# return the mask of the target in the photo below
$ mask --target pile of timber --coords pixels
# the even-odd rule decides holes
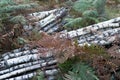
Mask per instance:
[[[40,56],[40,54],[38,49],[31,49],[28,47],[24,47],[22,48],[16,49],[10,52],[4,53],[0,58],[0,80],[28,80],[32,78],[32,77],[37,75],[37,70],[40,69],[44,74],[44,78],[47,80],[56,80],[56,77],[55,77],[57,74],[58,73],[57,60],[56,61],[53,55],[48,52],[46,56]],[[34,30],[38,32],[44,31],[48,33],[52,33],[57,31],[63,26],[64,22],[62,20],[65,15],[66,15],[67,11],[67,9],[65,8],[59,8],[61,9],[56,9],[48,11],[38,12],[32,13],[27,15],[26,17],[30,23],[28,25],[24,25],[23,27],[25,31],[29,32]]]
[[[25,30],[30,30],[28,31],[33,30],[34,30],[38,32],[41,31],[48,32],[46,33],[51,33],[56,32],[63,27],[64,23],[63,19],[66,15],[68,10],[65,8],[59,8],[61,9],[56,9],[48,11],[38,12],[32,13],[27,15],[26,18],[28,19],[29,23],[30,24],[26,25],[23,26]]]
[[[107,21],[101,22],[100,23],[91,25],[86,27],[71,31],[67,32],[65,32],[61,33],[60,37],[66,37],[72,39],[77,39],[78,42],[80,46],[95,44],[100,45],[104,45],[112,43],[115,39],[120,37],[120,17],[118,17]],[[65,20],[63,20],[66,15],[68,11],[66,8],[59,8],[61,9],[56,9],[48,11],[39,12],[31,13],[33,14],[28,14],[28,16],[27,16],[29,21],[33,21],[32,22],[33,25],[28,25],[30,26],[26,25],[25,24],[24,29],[29,30],[33,30],[35,29],[37,31],[41,31],[39,32],[43,31],[47,33],[51,33],[58,32],[58,30],[62,29],[65,23],[66,23]]]
[[[45,56],[44,57],[42,56],[41,58],[40,54],[37,49],[31,49],[28,47],[24,47],[22,48],[16,49],[10,52],[8,52],[2,55],[0,59],[0,80],[30,80],[30,78],[31,78],[36,75],[37,75],[37,74],[36,70],[40,69],[44,74],[44,76],[46,79],[47,80],[54,80],[56,79],[55,75],[56,76],[58,72],[57,64],[57,60],[55,60],[53,56],[52,57],[51,53],[49,53]]]
[[[60,37],[62,38],[65,37],[63,38],[77,39],[79,45],[82,46],[87,45],[85,44],[89,45],[93,44],[102,45],[106,45],[111,43],[115,41],[117,37],[118,38],[120,39],[120,17],[106,21],[96,24],[91,25],[86,27],[71,31],[67,32],[61,33]]]

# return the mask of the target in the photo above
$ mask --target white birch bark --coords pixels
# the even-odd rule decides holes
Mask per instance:
[[[56,29],[60,29],[58,27],[57,25],[59,25],[57,24],[61,22],[63,17],[66,15],[67,11],[67,9],[63,8],[59,8],[61,9],[56,9],[47,16],[42,15],[40,15],[45,17],[43,19],[39,19],[36,21],[38,22],[33,22],[34,26],[33,28],[31,25],[25,25],[23,26],[25,30],[32,31],[30,30],[35,30],[39,32],[41,30],[46,31],[44,32],[50,31],[47,33],[54,31],[56,31]],[[40,17],[39,12],[38,14],[34,13],[33,14],[33,15],[37,17],[38,18]],[[43,14],[44,14],[44,12],[40,12]],[[53,26],[57,26],[56,28]],[[53,29],[52,31],[52,27],[54,27]],[[30,17],[29,21],[31,19]],[[32,13],[31,15],[32,17]]]
[[[51,65],[57,62],[56,60],[52,60],[54,61],[46,62],[39,64],[34,65],[23,68],[13,71],[12,72],[1,75],[0,74],[0,79],[4,79],[15,75],[17,74],[17,75],[25,72],[30,71],[37,69],[39,69],[48,65]]]
[[[32,49],[34,50],[28,50],[19,52],[13,53],[12,51],[9,55],[9,53],[1,57],[5,60],[6,60],[14,58],[21,56],[28,55],[32,53],[35,53],[33,54],[38,53],[38,50],[36,49]]]
[[[61,19],[57,20],[54,22],[50,24],[44,28],[43,27],[43,31],[47,32],[47,31],[57,25],[61,22]]]
[[[98,34],[90,36],[85,36],[79,37],[78,42],[81,46],[83,45],[84,47],[85,44],[89,44],[90,45],[91,44],[104,45],[112,43],[116,38],[116,35],[119,35],[120,37],[120,28],[118,28],[114,29],[105,31],[100,34]]]
[[[22,75],[12,78],[5,79],[8,80],[29,80],[30,79],[38,73],[34,72],[31,72],[33,73],[29,73]]]
[[[57,11],[58,10],[60,9],[55,9],[53,10],[47,11],[37,12],[29,14],[28,15],[27,17],[29,21],[36,21],[37,19],[37,21],[45,18],[46,17],[47,17],[51,14]]]
[[[38,22],[36,22],[36,25],[42,27],[40,28],[44,27],[54,21],[66,14],[66,9],[62,8],[58,11],[55,12],[57,13],[53,13],[51,14],[47,17],[42,20],[41,20]]]
[[[49,34],[57,31],[62,25],[62,23],[60,23],[56,25],[47,31],[48,34],[49,32]]]
[[[48,75],[51,76],[55,75],[59,72],[58,71],[57,69],[53,69],[51,70],[47,70],[44,72],[47,77]]]
[[[21,52],[26,51],[30,49],[28,46],[23,46],[25,47],[17,49],[10,51],[12,52],[7,52],[2,55],[1,57],[4,58],[5,56],[9,56],[9,54],[13,54],[16,53],[14,54]],[[7,57],[6,59],[8,59]]]
[[[49,15],[49,14],[53,13],[59,9],[55,9],[48,11],[36,12],[29,14],[27,15],[32,16],[37,16],[35,17],[41,16],[41,17],[45,15]]]
[[[11,67],[6,69],[0,70],[0,75],[1,75],[12,72],[12,71],[20,69],[34,65],[44,63],[46,61],[44,60],[40,60],[42,59],[36,61],[25,63]]]
[[[91,33],[92,32],[93,34],[94,31],[98,31],[102,29],[103,29],[103,30],[108,28],[109,31],[109,28],[116,28],[120,27],[120,24],[118,23],[99,23],[97,24],[96,24],[82,28],[76,30],[70,31],[66,33],[61,34],[60,38],[61,37],[68,37],[73,38],[79,36],[85,35]]]
[[[90,45],[93,44],[104,45],[109,44],[115,40],[115,36],[118,35],[119,37],[120,33],[120,27],[119,29],[120,25],[120,17],[113,19],[107,21],[92,25],[86,27],[71,31],[67,32],[61,33],[60,37],[63,38],[68,38],[72,39],[77,38],[78,40],[78,42],[80,46],[84,46],[86,44]]]

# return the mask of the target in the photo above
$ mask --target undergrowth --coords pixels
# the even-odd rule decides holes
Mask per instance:
[[[43,35],[41,39],[38,41],[32,42],[31,45],[36,46],[40,47],[39,48],[40,53],[43,53],[42,56],[46,55],[45,52],[48,51],[52,51],[53,54],[58,61],[59,63],[59,67],[61,72],[60,72],[58,76],[60,78],[57,80],[111,80],[111,79],[115,80],[119,80],[120,78],[119,70],[120,64],[120,60],[119,58],[120,54],[115,53],[118,49],[118,47],[113,48],[113,49],[114,50],[110,49],[112,51],[106,51],[109,50],[104,47],[95,45],[88,46],[86,45],[82,47],[78,46],[79,45],[75,42],[73,45],[73,40],[65,39],[61,39],[58,37],[56,37],[60,35],[59,34],[55,35],[49,35],[45,33],[41,34]],[[116,41],[117,43],[112,43],[117,45],[118,43],[120,41]],[[117,55],[117,56],[114,55],[118,54]],[[50,42],[52,43],[49,43]],[[86,77],[87,76],[89,77]]]
[[[107,17],[105,12],[105,8],[106,0],[78,0],[74,2],[72,2],[71,0],[67,2],[68,4],[68,2],[71,3],[71,8],[70,13],[73,17],[72,18],[68,18],[67,21],[68,22],[64,27],[69,30],[77,29],[83,27],[93,24],[97,23],[101,21],[107,20]]]
[[[63,80],[95,80],[99,80],[96,75],[95,76],[94,69],[91,67],[87,65],[89,64],[84,63],[79,60],[75,59],[70,59],[68,60],[64,63],[59,65],[61,70],[61,71],[65,71],[68,73],[66,73],[62,72],[62,75],[63,73],[65,74],[60,77],[63,77],[60,79],[57,80],[62,80],[62,79],[63,78]],[[74,58],[76,58],[75,56]]]
[[[49,35],[45,33],[42,33],[43,36],[42,37],[39,41],[31,42],[31,47],[35,46],[39,47],[39,52],[44,54],[40,55],[42,56],[46,55],[45,52],[47,51],[51,51],[55,57],[58,61],[59,63],[59,67],[61,70],[61,76],[62,76],[64,80],[69,80],[69,79],[73,80],[77,80],[81,79],[88,80],[85,76],[89,76],[89,79],[94,80],[99,80],[95,74],[95,70],[91,68],[90,69],[88,65],[93,66],[94,61],[98,61],[93,59],[96,59],[98,57],[102,57],[107,60],[108,59],[110,58],[104,48],[96,45],[87,46],[87,45],[83,47],[79,47],[76,42],[74,45],[72,42],[72,40],[66,39],[61,39],[58,37],[56,37],[60,35],[59,34],[55,35]],[[99,69],[98,67],[97,69]],[[52,43],[49,43],[50,42]],[[75,57],[76,56],[78,57]],[[84,63],[86,64],[83,64]],[[82,70],[84,71],[81,71]]]
[[[24,15],[27,11],[29,12],[36,8],[38,5],[35,3],[30,2],[32,1],[24,0],[19,0],[21,1],[17,0],[16,1],[14,0],[1,0],[0,3],[0,8],[1,6],[0,11],[0,52],[2,52],[16,48],[20,47],[22,43],[23,45],[24,43],[23,44],[24,40],[22,37],[23,31],[23,27],[21,27],[27,23],[27,21],[24,16]]]
[[[27,23],[27,21],[22,14],[26,14],[29,9],[34,8],[35,5],[31,4],[26,4],[30,2],[26,2],[23,0],[16,0],[18,1],[12,0],[1,0],[0,5],[0,51],[2,52],[5,50],[9,50],[20,47],[19,43],[20,44],[23,44],[28,41],[31,46],[31,48],[35,46],[39,47],[39,52],[43,53],[42,56],[46,55],[45,52],[48,51],[52,51],[55,57],[58,61],[60,70],[61,70],[60,75],[58,79],[61,80],[120,80],[120,55],[118,51],[120,43],[113,43],[113,45],[109,48],[102,47],[97,45],[93,45],[89,46],[85,45],[84,47],[79,47],[77,43],[73,44],[73,40],[68,39],[64,39],[58,38],[59,34],[53,35],[49,35],[45,33],[43,33],[39,34],[35,32],[31,33],[30,37],[24,39],[24,36],[20,35],[24,32],[22,28],[22,25]],[[66,2],[63,0],[62,1],[58,0],[40,0],[39,4],[43,6],[43,8],[41,9],[47,10],[55,8],[59,8],[60,6],[64,6],[70,9],[70,13],[69,11],[71,17],[65,18],[65,19],[68,23],[64,26],[67,30],[71,30],[83,27],[106,20],[109,17],[106,15],[106,11],[105,6],[106,0],[70,0]],[[119,16],[119,7],[117,11],[116,8],[114,9],[114,13],[110,13],[110,10],[114,8],[111,7],[111,9],[107,7],[107,12],[111,19],[115,16]],[[42,80],[43,78],[43,74],[42,76],[41,71],[39,71],[40,74],[35,78],[32,80],[39,79],[37,80]],[[118,5],[118,0],[115,0],[117,4],[115,5]],[[118,42],[120,42],[119,39]],[[113,14],[116,13],[118,14]]]

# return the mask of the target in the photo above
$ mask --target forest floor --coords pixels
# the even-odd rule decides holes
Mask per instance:
[[[101,78],[101,80],[104,80],[106,78],[107,80],[108,78],[112,78],[113,76],[117,77],[118,79],[120,79],[120,70],[117,69],[120,68],[120,64],[117,64],[120,63],[120,58],[110,58],[108,59],[108,57],[101,57],[101,56],[97,56],[94,58],[91,59],[91,63],[92,65],[90,65],[90,67],[92,66],[92,67],[96,67],[97,69],[93,71],[93,72],[91,71],[87,73],[90,73],[91,75],[88,75],[91,76],[92,75],[92,76],[94,76],[94,79],[96,76],[94,76],[94,74],[92,75],[93,72],[95,71],[96,74],[97,74],[97,76]],[[87,47],[85,46],[85,49],[89,51],[91,50],[91,52],[86,52],[91,54],[88,54],[87,56],[84,57],[87,58],[87,61],[86,62],[87,62],[87,67],[86,64],[80,63],[79,62],[82,62],[82,61],[80,61],[79,60],[77,61],[77,59],[70,59],[71,60],[65,61],[65,63],[62,64],[61,63],[59,67],[62,68],[61,70],[63,69],[63,74],[65,74],[65,76],[67,76],[67,77],[72,77],[73,76],[74,77],[73,73],[74,74],[74,71],[75,71],[75,73],[78,73],[79,74],[78,72],[80,70],[82,71],[82,68],[83,70],[87,70],[88,69],[88,66],[90,64],[89,62],[90,62],[90,60],[88,59],[90,55],[92,58],[93,56],[91,56],[92,52],[94,53],[98,52],[96,50],[99,50],[100,48],[101,52],[104,52],[103,49],[107,51],[106,49],[97,46],[88,47],[88,46]],[[65,1],[64,0],[61,0],[61,2],[60,3],[57,3],[55,1],[48,0],[47,2],[46,0],[40,0],[40,1],[37,0],[39,4],[41,6],[39,7],[40,9],[39,9],[40,11],[51,10],[51,9],[60,8],[60,7],[68,7],[68,8],[71,7],[69,6],[64,3]],[[120,17],[120,4],[118,4],[117,5],[113,3],[112,5],[111,3],[109,4],[108,2],[107,5],[105,6],[105,12],[107,14],[108,19],[116,18],[116,17]],[[8,42],[8,44],[7,43],[3,44],[3,46],[6,46],[6,47],[11,48],[8,46],[9,42]],[[16,47],[15,48],[19,48],[20,46],[19,45]],[[86,77],[87,75],[81,75],[83,76]],[[11,43],[15,42],[15,41],[11,41]],[[7,48],[3,50],[6,50],[5,52],[7,51]],[[34,37],[36,38],[35,36],[34,37],[32,37],[34,41]],[[73,69],[73,72],[71,71],[71,69]],[[92,49],[96,49],[96,50],[92,50]],[[96,80],[100,80],[96,78]],[[8,50],[9,52],[11,49]],[[36,0],[33,0],[33,1],[36,1]],[[14,44],[17,45],[17,43]],[[4,52],[1,50],[1,52]],[[81,58],[84,58],[83,56]],[[81,69],[78,68],[81,67]],[[93,70],[90,68],[90,70]],[[78,77],[78,76],[75,76],[75,77]],[[69,73],[70,70],[71,72]],[[13,47],[12,49],[14,49]],[[66,70],[67,68],[68,70]],[[112,74],[111,76],[110,74]],[[62,80],[61,78],[60,80]],[[8,40],[8,38],[7,39]],[[103,56],[103,55],[101,54]],[[116,67],[116,66],[118,66]],[[117,70],[115,71],[115,70]],[[100,72],[100,71],[102,71]],[[106,71],[108,71],[106,72]],[[102,74],[102,73],[104,73]],[[70,74],[68,75],[68,74]],[[93,80],[91,79],[91,80]],[[75,0],[74,0],[75,1]],[[39,40],[39,39],[38,39]],[[113,46],[114,47],[114,46]],[[96,55],[96,54],[95,54]],[[83,61],[84,62],[84,61]],[[79,65],[78,65],[79,64]],[[110,69],[110,70],[109,70]],[[111,71],[110,71],[111,70]],[[64,72],[65,71],[65,72]],[[66,72],[67,71],[67,72]],[[84,72],[83,72],[84,73]],[[119,72],[119,73],[118,72]],[[66,74],[67,74],[67,75]],[[102,79],[103,78],[103,79]],[[114,80],[114,79],[113,80]]]

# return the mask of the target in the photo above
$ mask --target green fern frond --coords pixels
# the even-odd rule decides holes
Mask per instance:
[[[79,16],[79,18],[78,18],[67,20],[68,22],[65,26],[65,27],[67,30],[71,30],[83,27],[97,23],[101,21],[104,21],[106,18],[104,12],[105,14],[104,8],[105,10],[105,4],[106,0],[78,0],[74,2],[73,5],[72,10],[75,12],[73,13],[77,12],[77,14],[82,14],[77,16]]]
[[[31,79],[29,80],[44,80],[44,73],[40,70],[37,71],[37,76],[35,76]]]
[[[95,0],[93,3],[93,4],[97,11],[99,15],[101,15],[105,14],[105,10],[106,0]]]
[[[82,16],[85,17],[92,17],[97,18],[98,16],[98,14],[96,10],[87,10],[85,11],[84,11]]]
[[[71,0],[69,0],[65,2],[68,6],[72,6],[74,2]]]
[[[0,7],[3,7],[7,5],[14,5],[16,3],[12,0],[0,0]]]
[[[34,3],[30,3],[32,4],[23,4],[15,5],[11,6],[9,5],[5,7],[0,8],[0,13],[4,13],[11,12],[17,10],[23,10],[31,8],[33,8],[37,5]]]
[[[69,74],[65,75],[65,80],[99,80],[95,74],[92,68],[85,64],[80,62],[81,63],[77,63],[72,66],[72,70],[67,73]]]
[[[84,11],[93,9],[95,7],[91,4],[92,2],[92,0],[80,0],[76,1],[73,5],[73,9],[79,12],[83,13]]]
[[[37,76],[37,80],[44,80],[44,73],[43,72],[39,72],[39,76]]]
[[[67,22],[64,26],[67,30],[71,30],[81,28],[92,24],[97,23],[99,22],[98,18],[95,17],[98,15],[95,16],[94,13],[90,13],[92,14],[88,13],[87,15],[87,11],[86,13],[84,13],[83,17],[81,17],[73,19],[67,19],[68,23]],[[90,17],[89,15],[94,16],[94,17]]]
[[[20,22],[20,24],[25,25],[27,22],[24,16],[20,15],[16,16],[9,20],[11,21],[11,22],[19,24]]]
[[[73,58],[67,60],[63,63],[59,64],[59,67],[63,73],[65,73],[71,70],[72,66],[78,61],[79,61],[81,60],[77,57],[73,57]]]
[[[70,21],[68,23],[64,25],[65,28],[69,30],[70,28],[70,30],[73,29],[77,29],[79,27],[80,29],[82,22],[82,18],[80,17],[81,18],[77,18],[68,20],[66,21]]]

